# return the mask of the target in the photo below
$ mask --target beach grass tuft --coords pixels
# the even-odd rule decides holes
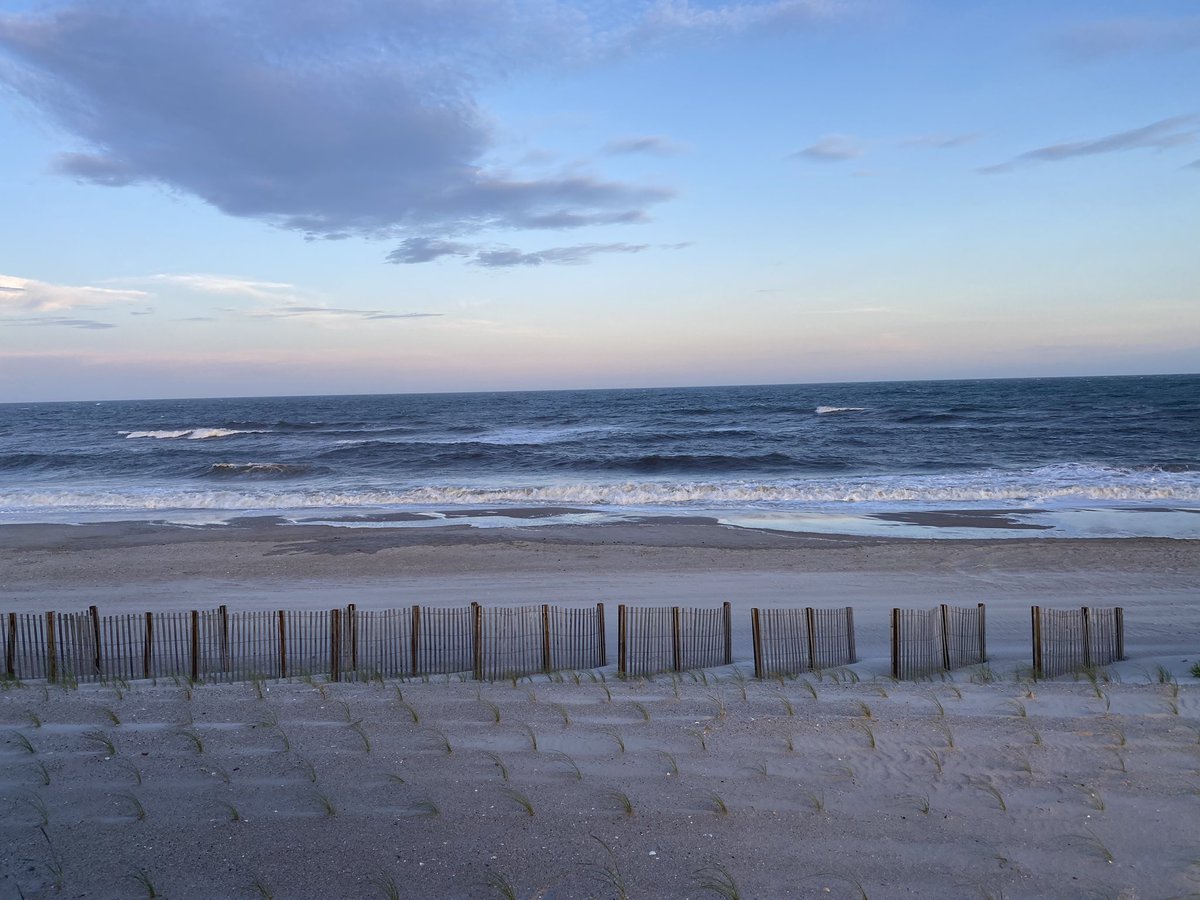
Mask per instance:
[[[36,750],[27,736],[21,732],[13,730],[9,732],[12,738],[20,749],[29,754],[36,754]]]
[[[790,717],[795,717],[795,710],[791,701],[786,697],[781,694],[777,698],[781,704],[786,715]]]
[[[99,746],[110,757],[115,756],[117,752],[116,748],[112,740],[105,734],[99,731],[91,731],[83,734],[82,737]]]
[[[816,700],[818,699],[818,694],[815,685],[806,678],[800,678],[799,682],[810,695],[811,699]]]
[[[853,724],[858,730],[862,731],[867,738],[870,749],[877,750],[877,741],[873,729],[868,721],[864,720],[854,720]]]
[[[251,879],[250,888],[263,900],[274,900],[274,893],[265,880],[260,875],[256,875]]]
[[[180,729],[176,732],[181,736],[187,739],[196,753],[200,754],[204,753],[204,744],[202,739],[198,732],[193,729]]]
[[[131,880],[135,881],[146,894],[147,900],[157,900],[160,896],[157,891],[153,882],[148,873],[143,868],[137,868],[132,874],[128,876]]]
[[[999,789],[988,779],[977,779],[970,782],[976,788],[987,793],[996,800],[999,810],[1003,812],[1007,812],[1007,806],[1003,796]]]
[[[381,894],[387,900],[400,900],[403,896],[395,879],[391,874],[381,869],[373,875],[371,879],[371,883]]]
[[[724,865],[717,863],[713,863],[698,870],[695,874],[695,884],[699,890],[715,894],[728,900],[741,900],[742,896],[740,889],[732,875]]]
[[[509,777],[509,770],[501,757],[496,753],[489,751],[483,751],[483,755],[490,759],[494,766],[498,769],[503,781],[508,781]]]
[[[637,710],[643,721],[651,721],[651,715],[647,707],[643,704],[639,702],[633,702],[632,705]]]
[[[522,808],[530,818],[535,815],[535,810],[531,801],[527,795],[513,788],[506,786],[501,786],[500,791],[511,800]]]
[[[1004,704],[1018,717],[1023,718],[1028,718],[1028,712],[1024,703],[1018,699],[1007,699]]]
[[[422,798],[411,803],[409,808],[414,814],[429,817],[436,817],[441,815],[441,810],[433,800],[426,798]]]
[[[43,786],[49,786],[51,783],[51,778],[49,770],[45,764],[39,760],[36,764],[39,772],[41,782]]]
[[[718,794],[714,792],[710,792],[707,796],[716,814],[722,816],[727,816],[729,813],[729,809],[723,798]]]
[[[564,727],[569,727],[572,722],[569,711],[565,705],[559,703],[555,703],[550,706],[558,713],[562,720]]]
[[[561,750],[551,750],[548,754],[550,757],[558,760],[566,764],[569,768],[574,776],[575,780],[580,781],[583,779],[583,774],[579,766],[571,755]]]
[[[930,701],[934,704],[937,715],[939,719],[945,719],[945,710],[944,706],[938,697],[931,691],[927,696]]]
[[[233,804],[226,801],[217,801],[220,806],[225,810],[228,817],[228,821],[233,822],[237,822],[243,820],[237,808]]]
[[[430,725],[427,729],[428,733],[434,738],[435,746],[442,750],[448,755],[453,754],[453,748],[449,739],[445,732],[438,728]]]
[[[1115,859],[1109,848],[1103,841],[1091,828],[1084,826],[1084,830],[1086,834],[1075,836],[1087,845],[1093,848],[1099,852],[1106,862],[1110,864],[1114,863]]]
[[[491,888],[494,893],[503,900],[519,900],[519,896],[516,889],[509,880],[503,873],[496,871],[490,871],[485,874],[484,886]]]
[[[313,796],[324,813],[326,817],[335,817],[337,814],[337,809],[331,797],[325,792],[318,788],[313,788]]]
[[[48,810],[42,798],[36,795],[31,794],[17,798],[19,802],[32,810],[38,818],[39,827],[46,827],[49,823]]]
[[[930,760],[934,766],[939,776],[943,774],[943,760],[937,750],[931,747],[925,747],[925,754]]]
[[[626,817],[630,817],[634,816],[634,806],[630,797],[624,792],[616,788],[604,791],[604,798],[619,808]]]
[[[139,821],[144,820],[147,814],[143,804],[134,794],[126,792],[119,795],[131,808],[134,818]]]
[[[501,721],[501,711],[499,706],[494,702],[480,698],[479,701],[487,710],[491,717],[493,724],[499,724]]]
[[[364,752],[371,752],[371,744],[361,720],[349,724],[348,728],[356,733],[362,741]]]
[[[619,752],[622,753],[626,752],[626,746],[622,736],[618,730],[614,728],[606,728],[600,730],[605,734],[611,738],[617,745]]]
[[[606,862],[599,864],[588,864],[586,868],[591,878],[609,887],[615,894],[617,900],[629,900],[629,895],[624,878],[617,864],[616,857],[610,845],[593,833],[591,837],[604,849],[606,856]]]
[[[530,749],[535,753],[539,751],[537,734],[531,726],[527,724],[523,724],[523,728],[530,745]]]

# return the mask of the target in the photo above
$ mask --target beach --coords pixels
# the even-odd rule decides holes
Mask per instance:
[[[910,540],[773,532],[725,527],[703,517],[654,517],[607,525],[419,528],[384,522],[353,528],[252,519],[206,528],[137,523],[5,526],[0,534],[7,611],[76,610],[95,603],[105,613],[212,608],[315,609],[524,603],[733,606],[735,666],[621,681],[612,668],[482,684],[445,677],[330,684],[321,678],[236,684],[128,683],[8,686],[0,695],[0,772],[5,794],[3,891],[10,896],[134,897],[243,897],[435,897],[702,897],[735,886],[741,897],[1181,896],[1200,888],[1195,788],[1200,756],[1200,695],[1188,668],[1200,658],[1200,554],[1195,540]],[[749,607],[853,606],[860,662],[846,669],[757,682],[750,656]],[[888,610],[925,606],[987,603],[989,664],[915,684],[888,678]],[[1125,606],[1127,660],[1088,678],[1030,681],[1029,606]]]

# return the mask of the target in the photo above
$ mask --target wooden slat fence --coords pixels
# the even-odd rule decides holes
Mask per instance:
[[[754,646],[755,674],[760,679],[782,674],[793,674],[851,664],[857,660],[856,653],[853,609],[849,607],[822,609],[810,608],[752,609],[752,627]]]
[[[956,607],[943,604],[930,610],[893,609],[891,623],[892,676],[902,679],[928,677],[934,673],[986,662],[985,609],[984,603],[973,607]]]
[[[1100,667],[1125,658],[1123,607],[1082,607],[1078,609],[1051,609],[1034,606],[1032,610],[1033,668],[1037,677],[1053,677],[1094,667]]]
[[[731,605],[727,602],[718,608],[651,607],[631,607],[621,604],[618,609],[618,670],[620,674],[634,676],[731,664]]]

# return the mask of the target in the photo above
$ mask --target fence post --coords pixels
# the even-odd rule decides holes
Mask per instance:
[[[984,663],[987,659],[986,644],[986,608],[984,603],[977,603],[978,619],[979,661]]]
[[[892,608],[891,613],[891,650],[892,672],[893,677],[897,679],[901,679],[900,648],[900,621],[901,611],[897,608]]]
[[[1033,656],[1033,666],[1035,677],[1044,677],[1041,631],[1041,611],[1038,605],[1031,607]]]
[[[5,664],[7,677],[10,679],[16,679],[15,662],[15,648],[17,637],[17,618],[16,613],[10,612],[8,615],[8,622],[7,626],[8,634],[8,639],[6,643]]]
[[[625,675],[627,671],[627,609],[625,604],[619,604],[618,609],[618,671],[619,675]]]
[[[357,679],[359,670],[358,661],[358,622],[356,605],[352,603],[347,606],[345,619],[347,627],[349,631],[350,645],[350,666],[355,678]]]
[[[943,668],[947,671],[951,670],[949,619],[948,606],[944,603],[940,605],[942,656]]]
[[[760,681],[766,677],[763,668],[762,643],[760,620],[760,608],[754,607],[751,612],[755,675]]]
[[[681,666],[681,611],[680,607],[676,606],[672,608],[672,634],[673,670],[677,672],[682,671]]]
[[[199,612],[196,610],[192,610],[190,620],[190,648],[191,652],[190,667],[190,673],[191,681],[194,683],[199,681],[199,657],[200,653],[199,638]]]
[[[102,658],[101,629],[100,621],[97,607],[93,605],[89,607],[94,646],[93,661],[94,673],[97,677],[101,676],[103,671]]]
[[[853,611],[852,607],[845,607],[846,621],[846,627],[848,642],[848,655],[850,663],[857,662],[855,629],[854,626]]]
[[[1116,634],[1116,658],[1119,660],[1125,660],[1124,622],[1123,607],[1114,607],[1114,615]]]
[[[818,669],[817,662],[815,624],[816,623],[815,610],[811,607],[806,607],[805,612],[809,662],[808,669],[813,670]]]
[[[218,607],[219,635],[222,672],[230,670],[229,635],[228,611],[226,605],[222,604]]]
[[[287,654],[286,627],[286,614],[284,610],[277,610],[278,645],[280,665],[279,669],[281,678],[288,679]]]
[[[1083,638],[1083,664],[1084,668],[1090,668],[1092,664],[1091,629],[1089,607],[1081,607],[1081,615]]]
[[[605,607],[603,603],[597,603],[598,657],[598,666],[603,667],[607,665],[606,641]]]
[[[478,602],[471,602],[472,620],[473,678],[478,681],[483,680],[484,656],[484,651],[482,631],[482,608]]]
[[[153,613],[148,610],[145,614],[145,637],[143,659],[144,677],[148,679],[151,678],[153,669]]]
[[[330,614],[330,680],[334,682],[340,681],[341,656],[341,609],[331,609]]]
[[[414,678],[418,673],[420,613],[420,607],[414,603],[411,610],[411,629],[410,636],[411,668],[411,674]]]
[[[725,665],[732,665],[732,618],[731,603],[726,600],[723,604],[724,638],[724,661]]]
[[[55,614],[51,610],[45,613],[46,629],[47,657],[47,680],[52,682],[57,680],[57,652],[55,636]]]
[[[549,604],[543,604],[541,611],[543,671],[548,672],[552,670],[551,640],[550,632],[549,611]]]

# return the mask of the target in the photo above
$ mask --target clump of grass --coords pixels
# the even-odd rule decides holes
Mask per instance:
[[[237,822],[242,820],[240,813],[233,804],[225,801],[217,801],[218,803],[226,812],[229,822]]]
[[[602,732],[614,740],[620,753],[626,752],[626,746],[622,736],[618,730],[614,728],[602,729]]]
[[[117,752],[115,745],[109,737],[102,732],[96,731],[91,731],[82,735],[84,739],[88,740],[96,744],[109,756],[115,756]]]
[[[160,897],[148,873],[143,868],[138,868],[128,877],[139,885],[146,893],[147,900],[156,900]]]
[[[571,725],[571,720],[568,709],[562,704],[556,703],[551,706],[561,717],[564,727],[567,727]]]
[[[39,771],[41,782],[43,786],[49,786],[51,783],[51,778],[50,773],[45,763],[38,761],[36,765]]]
[[[787,752],[791,753],[795,752],[795,748],[793,736],[790,733],[785,740],[785,745]]]
[[[136,820],[140,821],[145,819],[147,814],[143,805],[139,799],[132,793],[124,793],[119,795],[122,799],[128,803]]]
[[[791,717],[795,715],[795,710],[791,701],[786,697],[780,694],[777,699],[778,699],[783,707],[784,712],[787,716]]]
[[[43,827],[49,825],[48,810],[43,800],[36,795],[31,795],[19,797],[18,801],[32,810],[38,818],[39,827]]]
[[[606,885],[615,893],[617,900],[629,900],[629,894],[623,877],[617,864],[615,855],[611,847],[599,837],[593,834],[591,836],[604,850],[606,854],[606,862],[602,864],[589,864],[587,868],[590,876],[594,880]]]
[[[768,778],[769,776],[768,768],[766,763],[758,763],[758,764],[747,766],[747,770],[750,771],[763,778]]]
[[[835,873],[817,873],[809,877],[816,878],[834,878],[853,886],[859,896],[859,900],[869,900],[869,897],[861,881],[852,875]],[[827,893],[829,888],[824,888]]]
[[[313,793],[314,798],[327,817],[335,817],[337,814],[337,809],[331,797],[326,793],[318,788],[314,788]]]
[[[1115,739],[1117,746],[1124,747],[1127,743],[1126,733],[1124,727],[1119,723],[1114,722],[1109,725],[1109,731]]]
[[[1121,773],[1127,773],[1126,761],[1124,755],[1118,750],[1113,749],[1113,753],[1117,762],[1117,767]]]
[[[317,781],[317,774],[314,766],[311,761],[303,757],[297,758],[297,767],[307,780],[315,784]]]
[[[934,704],[937,715],[939,719],[943,719],[945,716],[945,710],[944,706],[938,697],[931,692],[927,696],[930,701]]]
[[[639,702],[633,702],[632,704],[644,721],[651,721],[651,714],[645,705]]]
[[[694,877],[696,886],[699,890],[715,894],[728,900],[741,900],[742,895],[735,879],[725,866],[718,863],[714,863],[697,870]]]
[[[371,877],[372,883],[387,900],[401,900],[402,895],[399,886],[392,875],[382,870],[381,870]]]
[[[530,745],[530,749],[535,753],[539,751],[538,740],[537,735],[533,728],[526,723],[523,728]]]
[[[930,759],[936,770],[936,771],[939,776],[943,774],[943,762],[939,753],[933,747],[925,747],[925,755]]]
[[[51,840],[45,827],[39,828],[47,844],[50,860],[46,864],[56,890],[61,892],[65,880],[64,865],[61,855]]]
[[[29,754],[36,754],[36,750],[27,736],[21,732],[13,730],[9,732],[12,738],[20,749]]]
[[[955,749],[955,742],[952,730],[946,723],[940,723],[940,727],[939,729],[942,733],[948,749]]]
[[[504,760],[497,754],[493,754],[492,750],[485,750],[484,754],[500,772],[500,778],[508,782],[509,778],[509,767],[504,765]]]
[[[1084,826],[1086,834],[1076,836],[1085,843],[1095,849],[1100,853],[1107,863],[1111,864],[1114,863],[1114,857],[1108,847],[1091,828]]]
[[[429,734],[434,738],[436,746],[444,751],[448,755],[453,754],[453,749],[449,739],[445,733],[440,729],[435,727],[430,726],[428,729]]]
[[[862,731],[867,738],[870,749],[874,750],[878,748],[874,732],[870,724],[865,720],[854,720],[853,724],[858,730]]]
[[[180,729],[177,733],[189,741],[196,753],[200,754],[204,753],[204,745],[201,737],[198,732],[192,729]]]
[[[1013,711],[1014,715],[1021,718],[1028,718],[1028,712],[1024,703],[1018,699],[1010,699],[1005,701],[1006,706]]]
[[[1165,707],[1170,714],[1176,716],[1180,715],[1178,703],[1172,699],[1168,699],[1164,701]]]
[[[1085,783],[1077,786],[1083,793],[1088,804],[1094,809],[1098,811],[1104,811],[1106,807],[1105,801],[1096,789],[1089,787]]]
[[[409,809],[415,814],[430,817],[441,816],[441,810],[433,800],[426,798],[416,800],[410,804]]]
[[[410,704],[401,700],[399,705],[408,713],[413,724],[420,724],[420,716],[417,710]]]
[[[667,774],[670,776],[679,776],[679,769],[677,761],[674,755],[668,751],[659,749],[658,754],[667,764]]]
[[[727,711],[723,695],[718,692],[713,692],[708,694],[709,699],[714,703],[714,718],[723,719],[727,716]]]
[[[363,726],[361,721],[356,721],[349,724],[348,728],[356,733],[362,741],[364,752],[371,752],[371,744],[368,736]]]
[[[37,714],[37,713],[31,710],[26,710],[26,716],[33,728],[41,728],[43,721]]]
[[[611,789],[603,793],[604,797],[619,808],[625,816],[630,817],[634,816],[634,806],[630,797],[624,792],[618,789]]]
[[[228,771],[218,765],[214,764],[212,766],[212,774],[221,779],[226,784],[231,784],[231,777]],[[137,784],[141,784],[140,774],[139,772]],[[315,773],[313,779],[315,782]]]
[[[815,812],[823,814],[826,810],[826,804],[824,790],[815,792],[807,792],[806,797]]]
[[[491,717],[493,723],[498,725],[501,721],[501,711],[499,706],[495,703],[491,701],[480,699],[479,701],[487,710]]]
[[[557,750],[553,750],[548,752],[552,758],[556,759],[566,764],[569,768],[574,776],[575,780],[580,781],[584,778],[581,770],[573,757],[563,751]]]
[[[1028,755],[1024,753],[1018,753],[1018,766],[1021,770],[1030,775],[1034,774],[1032,763]]]
[[[612,704],[612,693],[610,688],[607,683],[601,682],[601,687],[605,694],[605,702]]]
[[[999,809],[1003,812],[1007,812],[1007,807],[1002,794],[990,780],[980,779],[971,782],[976,788],[985,792],[992,796],[996,801]]]
[[[818,694],[815,686],[807,678],[802,678],[798,681],[810,695],[811,699],[816,700],[818,699]]]
[[[533,817],[535,814],[534,806],[528,796],[521,792],[506,786],[500,788],[501,792],[524,810],[529,817]]]
[[[915,795],[910,798],[914,803],[919,811],[924,815],[928,815],[931,808],[930,798],[928,794]]]
[[[485,876],[484,886],[491,888],[502,900],[519,900],[519,896],[516,889],[504,874],[497,871],[488,871]]]
[[[714,792],[710,792],[707,796],[716,814],[722,816],[727,816],[730,811],[724,799],[718,794]]]
[[[856,701],[860,714],[866,719],[873,719],[873,712],[870,706],[866,703],[862,701]]]

